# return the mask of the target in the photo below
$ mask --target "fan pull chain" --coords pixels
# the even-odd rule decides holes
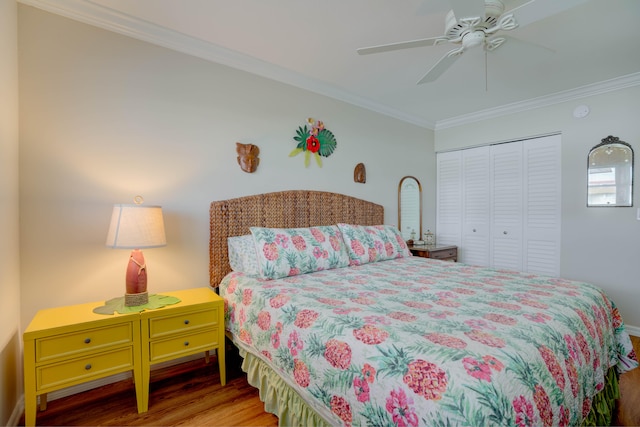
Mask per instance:
[[[484,54],[485,58],[485,92],[488,92],[488,62],[487,53],[485,50]]]

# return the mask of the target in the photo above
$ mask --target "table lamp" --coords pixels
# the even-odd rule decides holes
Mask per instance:
[[[134,198],[135,204],[114,204],[111,221],[106,241],[106,245],[113,248],[133,249],[130,255],[126,272],[126,283],[125,306],[136,306],[148,304],[147,281],[147,269],[143,254],[140,249],[159,247],[166,245],[166,239],[163,220],[162,210],[160,206],[142,206],[143,200],[141,196]]]

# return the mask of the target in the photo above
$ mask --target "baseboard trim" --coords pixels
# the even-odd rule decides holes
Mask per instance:
[[[74,386],[58,390],[47,394],[47,401],[50,402],[54,400],[80,393],[106,385],[129,379],[132,377],[131,372],[125,372]],[[203,358],[204,354],[197,354],[156,364],[151,367],[152,372],[156,370],[173,366],[198,359]],[[18,426],[20,419],[24,412],[24,393],[20,397],[8,422],[7,426]],[[215,354],[211,356],[215,359]]]
[[[632,335],[636,337],[640,337],[640,327],[626,324],[625,327],[626,330],[629,335]]]
[[[18,426],[21,417],[24,412],[24,395],[22,395],[15,406],[13,411],[11,415],[7,421],[7,426]]]

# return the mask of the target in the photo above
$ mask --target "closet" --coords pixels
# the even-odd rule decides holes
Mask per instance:
[[[438,153],[437,159],[436,238],[439,245],[458,245],[458,260],[463,263],[522,271],[559,277],[560,271],[561,180],[561,152],[560,135],[552,135],[538,138],[448,152]]]

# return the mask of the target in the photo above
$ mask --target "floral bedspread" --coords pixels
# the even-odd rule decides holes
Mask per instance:
[[[600,288],[584,283],[415,257],[403,258],[267,281],[231,272],[220,284],[220,294],[225,298],[226,325],[239,345],[266,361],[331,424],[358,425],[438,426],[537,425],[578,425],[590,410],[592,397],[603,388],[607,369],[614,366],[622,373],[637,366],[636,356],[617,309]]]

